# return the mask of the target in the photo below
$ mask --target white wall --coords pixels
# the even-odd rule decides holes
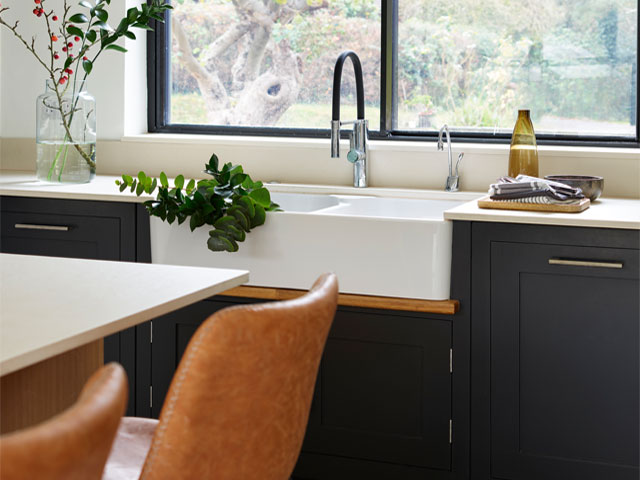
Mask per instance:
[[[329,158],[329,140],[272,139],[241,137],[158,135],[139,135],[146,131],[146,47],[142,31],[137,42],[127,40],[125,45],[130,51],[125,55],[111,51],[99,59],[88,83],[88,89],[97,100],[99,142],[97,154],[98,174],[135,173],[140,170],[156,176],[162,169],[171,175],[201,176],[202,167],[213,151],[223,160],[241,164],[256,179],[301,183],[351,185],[351,166],[345,160]],[[15,170],[33,170],[35,163],[35,98],[44,90],[45,72],[7,30],[3,28],[0,34],[0,168]],[[540,174],[572,174],[601,175],[605,177],[605,196],[640,197],[640,149],[599,149],[563,147],[540,147]],[[436,151],[434,141],[428,142],[371,142],[371,167],[370,186],[381,187],[443,189],[446,177],[446,153]],[[508,145],[486,145],[456,144],[454,152],[466,151],[461,168],[461,189],[483,192],[498,177],[507,173]],[[37,27],[39,19],[32,15],[33,2],[25,0],[2,0],[20,19],[25,32],[43,34]],[[122,18],[128,6],[140,3],[135,0],[113,0],[110,9],[112,18]],[[63,0],[48,0],[48,4],[59,3]]]

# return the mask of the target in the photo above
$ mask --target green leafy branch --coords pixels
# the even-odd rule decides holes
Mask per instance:
[[[175,178],[172,188],[165,173],[161,172],[159,179],[147,176],[143,171],[139,172],[137,177],[122,174],[122,180],[115,180],[122,193],[128,188],[139,196],[144,193],[151,194],[158,188],[156,200],[147,200],[144,204],[150,215],[158,217],[170,224],[176,221],[181,224],[188,219],[191,231],[204,225],[213,226],[207,243],[209,250],[234,252],[238,250],[238,242],[244,241],[250,230],[265,223],[267,211],[279,210],[279,206],[271,201],[270,194],[260,181],[254,182],[243,170],[242,166],[226,163],[220,168],[218,158],[214,153],[203,170],[213,178],[196,181],[192,179],[186,183],[184,176],[180,175]]]
[[[83,8],[81,12],[70,15],[71,7],[68,0],[64,0],[59,17],[53,9],[48,6],[48,0],[36,0],[33,14],[45,23],[47,30],[46,46],[49,53],[49,60],[37,52],[35,36],[29,41],[18,31],[19,21],[11,22],[6,19],[7,13],[11,8],[0,5],[0,25],[10,30],[13,34],[35,57],[47,72],[58,101],[56,108],[60,113],[67,140],[74,147],[92,169],[96,166],[91,154],[82,149],[81,144],[74,141],[71,134],[71,126],[79,97],[78,92],[82,91],[88,75],[92,72],[94,64],[103,51],[112,50],[125,53],[126,49],[115,43],[123,37],[135,40],[136,36],[132,29],[154,30],[149,24],[153,20],[164,23],[164,13],[173,7],[164,0],[152,0],[148,3],[144,2],[139,9],[135,7],[129,8],[115,29],[108,24],[109,17],[108,8],[112,0],[94,0],[95,4],[88,0],[81,0],[78,5]],[[64,108],[62,98],[70,86],[73,100],[73,105],[67,113]],[[81,64],[83,73],[78,69]]]

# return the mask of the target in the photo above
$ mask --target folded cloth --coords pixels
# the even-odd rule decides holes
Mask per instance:
[[[576,205],[580,203],[582,199],[569,199],[561,201],[545,195],[536,195],[531,197],[511,198],[498,198],[490,197],[495,200],[513,203],[537,204],[550,205]]]
[[[496,200],[529,203],[554,204],[574,204],[579,202],[584,196],[580,188],[575,188],[561,183],[523,175],[518,175],[515,179],[508,177],[503,177],[498,179],[498,183],[490,185],[489,194],[491,199]]]

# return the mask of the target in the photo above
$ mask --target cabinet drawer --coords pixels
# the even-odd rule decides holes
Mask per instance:
[[[1,203],[1,233],[0,252],[11,253],[107,260],[135,260],[135,245],[132,241],[135,237],[134,208],[130,205],[116,204],[104,202],[78,201],[3,197]]]

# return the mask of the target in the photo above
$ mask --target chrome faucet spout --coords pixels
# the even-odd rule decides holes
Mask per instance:
[[[446,124],[440,129],[437,144],[437,151],[444,151],[443,134],[446,135],[448,155],[448,176],[445,185],[445,191],[452,192],[458,191],[459,187],[459,173],[458,171],[459,165],[464,155],[464,153],[459,154],[455,167],[455,175],[453,171],[452,150],[450,134],[448,126]]]
[[[353,130],[349,132],[350,150],[347,156],[348,161],[354,164],[354,179],[353,183],[355,187],[366,187],[368,170],[367,151],[368,124],[364,114],[364,87],[361,63],[355,52],[349,50],[340,54],[336,62],[334,71],[332,105],[331,138],[331,158],[339,158],[340,127],[347,123],[353,123]],[[357,120],[351,122],[340,122],[340,89],[343,66],[347,58],[351,59],[353,64],[356,82]]]
[[[447,123],[440,129],[439,134],[437,147],[438,151],[443,151],[444,147],[443,142],[443,131],[446,135],[448,152],[448,175],[452,177],[452,154],[450,134],[449,129]]]

